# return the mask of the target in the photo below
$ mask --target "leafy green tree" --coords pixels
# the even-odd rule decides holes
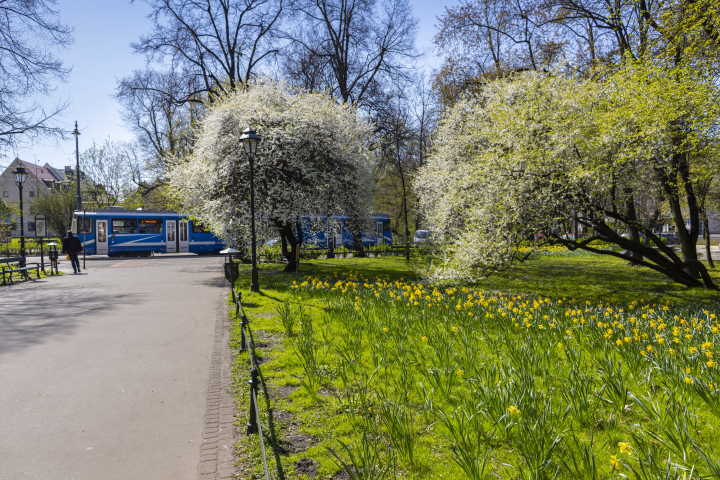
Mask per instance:
[[[13,218],[14,214],[13,209],[4,202],[5,201],[0,200],[0,245],[2,245],[11,242],[11,235],[13,224]]]
[[[49,232],[62,237],[71,227],[73,213],[77,205],[76,196],[76,191],[73,185],[69,184],[63,184],[58,191],[42,191],[33,203],[30,209],[31,215],[41,214],[45,215]]]
[[[105,208],[122,203],[123,197],[131,188],[132,173],[131,168],[131,158],[126,145],[106,139],[100,146],[94,143],[81,154],[80,159],[81,170],[84,175],[81,184],[83,202],[89,208]]]
[[[457,104],[447,116],[439,132],[437,150],[421,173],[415,187],[421,196],[422,209],[437,233],[444,238],[448,261],[435,274],[443,278],[484,275],[512,264],[522,243],[536,235],[546,242],[618,257],[657,270],[683,285],[716,288],[705,267],[697,258],[696,246],[699,230],[699,206],[695,186],[699,174],[717,165],[711,162],[716,143],[715,121],[720,113],[717,87],[711,79],[694,70],[633,63],[618,71],[598,71],[595,80],[558,73],[527,72],[488,83],[480,96]],[[648,226],[637,219],[635,200],[641,193],[662,191],[680,242],[680,253],[667,246]],[[576,222],[593,233],[583,240],[566,236]],[[651,246],[621,234],[633,229],[649,238]],[[623,251],[600,249],[594,243],[597,239],[621,246]],[[689,215],[689,228],[685,223],[684,207]]]

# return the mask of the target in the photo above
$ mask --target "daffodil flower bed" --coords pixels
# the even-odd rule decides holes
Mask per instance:
[[[362,478],[517,478],[521,479],[664,478],[720,478],[720,437],[720,390],[716,346],[720,332],[720,307],[673,306],[666,302],[596,303],[486,292],[464,288],[446,288],[403,281],[373,280],[355,274],[312,278],[293,282],[291,297],[278,312],[285,333],[284,348],[292,360],[285,365],[288,383],[300,384],[294,402],[321,419],[312,431],[322,446],[302,454],[324,465],[322,472],[364,472]],[[302,307],[309,302],[322,308]]]

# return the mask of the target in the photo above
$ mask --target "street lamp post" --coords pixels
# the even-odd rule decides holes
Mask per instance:
[[[27,176],[27,172],[25,168],[19,165],[13,172],[15,179],[17,185],[19,189],[19,194],[20,202],[19,200],[20,216],[20,234],[21,246],[20,253],[23,258],[21,267],[25,267],[25,249],[24,226],[23,194],[22,188],[23,184],[26,180]]]
[[[80,185],[80,178],[79,157],[79,153],[78,138],[80,134],[78,127],[77,120],[75,123],[75,128],[72,134],[75,135],[76,141],[76,178],[77,200],[77,206],[76,211],[82,211],[82,205]]]
[[[250,199],[251,229],[251,255],[252,259],[251,278],[251,283],[250,290],[253,292],[260,292],[259,286],[258,273],[256,261],[256,245],[255,222],[254,195],[254,158],[260,138],[253,129],[248,127],[243,132],[239,140],[243,143],[244,150],[249,159],[250,175],[250,188],[251,192]]]

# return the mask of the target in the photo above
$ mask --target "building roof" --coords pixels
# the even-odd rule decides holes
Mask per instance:
[[[57,182],[61,182],[65,180],[65,178],[63,174],[59,171],[53,167],[46,163],[44,167],[48,170],[55,179]]]
[[[41,166],[24,161],[17,158],[16,157],[16,161],[20,162],[27,170],[40,179],[45,181],[56,182],[60,182],[50,170],[53,167],[50,167],[46,164],[45,166]]]

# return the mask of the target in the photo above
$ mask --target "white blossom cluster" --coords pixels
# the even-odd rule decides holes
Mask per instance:
[[[374,198],[374,187],[371,176],[373,158],[367,147],[372,130],[351,105],[337,103],[326,95],[309,93],[272,79],[262,78],[250,83],[245,90],[232,93],[212,105],[202,121],[193,153],[184,161],[178,162],[169,175],[172,188],[185,212],[197,219],[230,244],[247,244],[250,240],[250,165],[239,138],[245,128],[252,127],[261,138],[254,160],[255,208],[258,239],[278,235],[273,231],[277,223],[295,222],[302,216],[338,215],[342,214],[364,216],[370,212]]]
[[[608,207],[609,198],[619,192],[659,192],[656,172],[666,168],[674,152],[683,151],[697,154],[713,145],[714,125],[718,117],[717,88],[696,79],[681,83],[654,70],[630,70],[607,74],[603,81],[567,76],[557,72],[526,72],[488,83],[478,97],[459,103],[447,113],[439,130],[434,153],[419,173],[415,185],[420,201],[420,209],[445,254],[445,260],[428,272],[436,280],[474,279],[495,269],[508,267],[521,243],[538,233],[551,231],[560,220],[568,221],[578,211],[601,218]],[[685,146],[672,145],[677,133],[678,118],[687,123]]]

